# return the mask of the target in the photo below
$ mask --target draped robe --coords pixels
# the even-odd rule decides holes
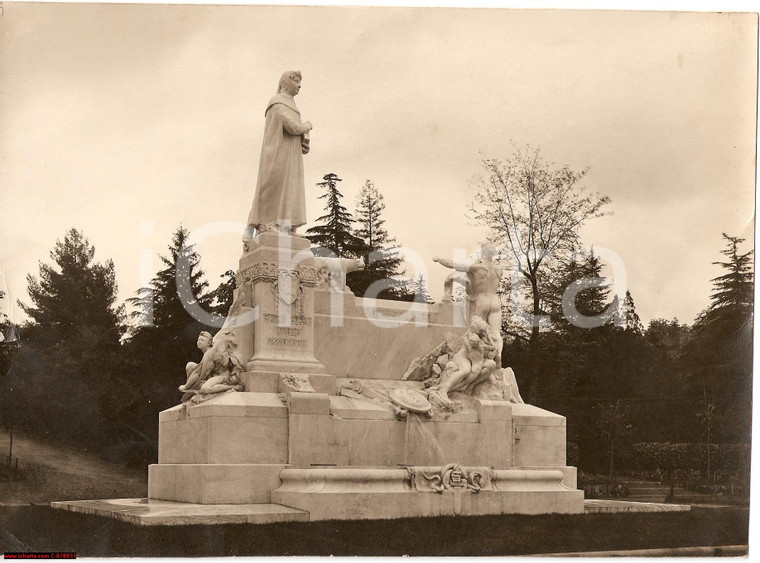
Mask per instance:
[[[302,136],[309,130],[301,121],[300,114],[293,97],[281,92],[270,99],[265,114],[266,119],[255,195],[248,220],[249,225],[266,225],[275,224],[279,221],[288,221],[293,228],[306,224],[304,178],[302,148]]]

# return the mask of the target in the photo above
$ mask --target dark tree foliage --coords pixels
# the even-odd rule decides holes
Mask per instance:
[[[585,318],[599,317],[608,311],[608,307],[617,308],[616,301],[610,302],[610,293],[608,281],[602,276],[602,263],[592,249],[589,253],[575,253],[565,262],[560,263],[559,267],[555,267],[553,274],[547,282],[544,298],[554,329],[566,332],[582,327]],[[612,321],[611,317],[604,324]]]
[[[616,324],[623,324],[625,329],[625,330],[633,332],[637,334],[643,334],[644,328],[640,318],[636,312],[633,298],[630,291],[626,291],[625,299],[619,308],[619,310],[616,314]]]
[[[210,308],[211,312],[221,317],[225,317],[233,303],[234,293],[236,287],[236,279],[234,270],[228,270],[220,276],[223,280],[214,290],[209,293],[209,298],[212,304]]]
[[[148,286],[138,289],[137,297],[127,300],[135,309],[130,315],[139,322],[138,328],[134,331],[135,335],[148,329],[170,329],[177,339],[187,332],[189,328],[194,329],[197,322],[187,311],[180,296],[177,283],[178,275],[189,283],[189,288],[187,304],[198,304],[208,309],[211,298],[206,292],[209,284],[204,278],[205,274],[200,267],[200,258],[192,246],[187,246],[188,231],[181,226],[173,234],[168,256],[159,255],[163,268],[158,271]],[[191,332],[188,339],[195,340]]]
[[[19,304],[26,314],[38,325],[54,331],[62,338],[69,338],[75,333],[84,331],[91,332],[99,346],[107,346],[112,349],[117,346],[121,335],[123,310],[115,306],[117,291],[114,264],[110,259],[103,264],[93,262],[95,249],[80,231],[71,228],[66,234],[63,241],[57,241],[50,256],[55,265],[39,263],[39,280],[31,274],[27,275],[28,293],[33,305]]]
[[[403,274],[402,259],[398,252],[396,240],[389,235],[384,225],[383,213],[385,206],[382,195],[370,180],[367,180],[357,198],[356,222],[358,226],[354,234],[362,240],[361,254],[364,258],[365,268],[347,275],[347,285],[359,297],[364,296],[368,289],[375,284],[373,290],[380,289],[380,291],[372,291],[380,298],[388,299],[413,300],[415,294],[408,291],[406,281],[400,278]]]
[[[534,401],[536,405],[566,416],[568,440],[578,446],[580,468],[608,474],[612,468],[634,470],[637,461],[630,444],[637,442],[748,443],[751,424],[752,303],[753,289],[751,252],[740,251],[741,239],[725,237],[727,244],[723,254],[727,258],[717,264],[723,271],[713,281],[711,304],[700,316],[692,328],[676,320],[653,319],[645,329],[637,314],[633,296],[629,293],[617,304],[605,288],[594,288],[578,293],[574,302],[579,313],[595,314],[606,309],[616,312],[616,320],[591,329],[576,326],[561,310],[561,294],[577,280],[601,275],[600,265],[592,255],[567,261],[553,271],[543,303],[553,322],[543,335],[538,367],[543,377],[541,392]],[[521,384],[521,372],[529,361],[529,346],[524,338],[516,338],[505,345],[504,362],[514,368]],[[693,469],[705,471],[708,461],[706,456]]]
[[[142,432],[154,445],[157,440],[157,417],[159,412],[177,404],[181,396],[176,387],[186,382],[186,375],[183,368],[188,361],[199,361],[201,354],[196,345],[198,334],[209,327],[193,317],[186,309],[178,291],[177,273],[187,281],[192,297],[187,301],[198,305],[207,311],[211,310],[213,295],[206,292],[208,285],[200,264],[200,258],[193,248],[187,244],[188,231],[180,226],[173,235],[168,254],[160,256],[163,267],[151,281],[149,286],[138,290],[138,296],[127,301],[135,308],[131,316],[140,323],[132,329],[130,337],[124,346],[124,368],[129,374],[130,381],[142,388],[142,399],[135,407],[139,412],[134,420]]]
[[[25,327],[9,373],[2,383],[2,397],[7,406],[5,423],[37,433],[84,445],[97,446],[114,440],[131,438],[129,408],[136,397],[135,391],[122,375],[119,353],[119,341],[122,334],[122,309],[116,306],[117,291],[114,264],[109,260],[104,263],[94,262],[95,249],[81,232],[71,228],[51,252],[52,264],[40,264],[39,278],[31,275],[27,276],[29,296],[33,304],[18,303],[33,321]]]
[[[604,404],[599,404],[595,406],[596,429],[598,437],[608,448],[609,460],[609,480],[615,480],[615,453],[617,449],[623,448],[632,444],[630,440],[634,427],[630,422],[630,408],[623,405],[621,400]]]
[[[692,385],[694,393],[703,393],[703,403],[698,411],[691,416],[698,416],[707,405],[714,404],[716,418],[726,421],[715,429],[716,437],[726,441],[748,441],[751,423],[753,315],[753,251],[741,253],[738,249],[745,239],[724,235],[726,247],[722,252],[727,260],[713,263],[723,268],[724,273],[712,279],[713,287],[710,306],[698,317],[691,337],[683,352],[683,363],[684,377]]]
[[[16,419],[13,398],[7,395],[10,390],[7,384],[10,371],[14,361],[14,358],[19,348],[18,335],[18,329],[8,318],[3,315],[0,319],[0,334],[2,334],[2,339],[0,339],[0,426],[12,426],[12,422]]]
[[[355,258],[361,255],[363,248],[363,241],[352,232],[353,217],[341,202],[343,195],[338,189],[337,184],[342,181],[335,173],[327,173],[317,185],[326,191],[318,199],[325,199],[325,214],[316,220],[318,224],[306,230],[306,236],[315,247],[314,251],[317,255]]]

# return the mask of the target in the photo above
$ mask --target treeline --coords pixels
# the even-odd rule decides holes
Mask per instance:
[[[71,228],[50,252],[51,263],[40,263],[39,275],[27,275],[28,302],[19,300],[19,304],[31,320],[20,327],[21,339],[12,350],[5,346],[0,361],[0,414],[3,426],[22,429],[36,435],[99,451],[115,461],[142,465],[156,460],[157,444],[157,413],[178,403],[177,386],[184,382],[183,365],[199,355],[195,342],[199,332],[205,328],[186,312],[178,295],[175,275],[178,263],[187,270],[187,277],[198,304],[211,312],[225,309],[223,301],[228,298],[229,279],[210,292],[196,253],[184,245],[188,232],[181,227],[175,232],[167,253],[161,256],[162,266],[147,288],[141,288],[128,305],[117,305],[116,268],[111,260],[96,262],[94,247],[80,231]]]
[[[644,328],[638,316],[630,292],[621,300],[612,296],[610,288],[602,285],[581,290],[574,299],[576,311],[582,316],[606,319],[600,327],[583,328],[561,311],[561,292],[583,279],[603,279],[601,260],[592,252],[563,266],[555,273],[561,281],[550,288],[543,297],[542,308],[552,323],[542,330],[539,357],[532,359],[529,338],[505,318],[505,328],[513,337],[504,348],[504,363],[514,367],[519,384],[533,385],[532,404],[566,416],[572,461],[587,471],[609,471],[621,464],[632,468],[634,444],[644,442],[670,443],[749,444],[751,428],[752,335],[753,303],[752,252],[740,252],[741,239],[725,235],[724,261],[716,262],[725,273],[713,279],[711,303],[691,327],[676,320],[654,319]],[[709,464],[706,456],[692,469],[707,470]],[[541,376],[529,382],[525,376],[533,370]]]

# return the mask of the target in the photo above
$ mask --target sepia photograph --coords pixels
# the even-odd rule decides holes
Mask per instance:
[[[750,529],[758,70],[758,12],[698,7],[653,10],[491,6],[170,4],[0,1],[0,548],[5,558],[347,556],[749,557]]]

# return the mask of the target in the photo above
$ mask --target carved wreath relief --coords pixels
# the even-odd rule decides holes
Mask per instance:
[[[457,490],[466,491],[476,494],[489,486],[488,468],[465,468],[456,463],[451,463],[432,471],[424,471],[431,468],[423,468],[407,467],[412,487],[421,491],[432,490],[437,493],[452,492]]]

